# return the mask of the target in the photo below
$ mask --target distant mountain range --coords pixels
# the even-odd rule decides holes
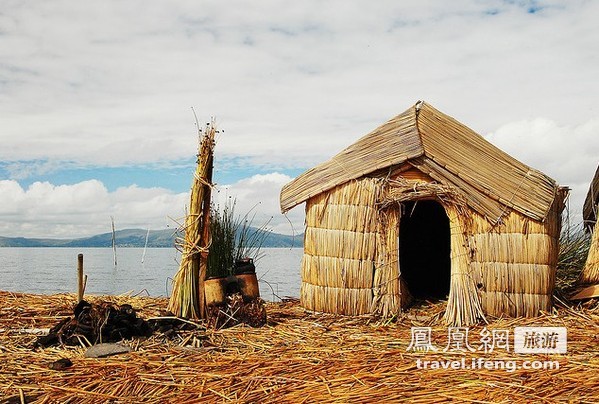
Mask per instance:
[[[105,233],[89,237],[73,239],[54,239],[34,238],[12,237],[0,237],[0,247],[76,247],[80,248],[87,247],[112,247],[112,233]],[[127,229],[114,232],[117,247],[144,247],[147,233],[147,230],[139,229]],[[303,247],[303,234],[292,236],[275,233],[270,233],[266,238],[262,246],[268,248],[275,247]],[[163,230],[150,230],[148,237],[147,247],[174,247],[174,231],[170,229]]]

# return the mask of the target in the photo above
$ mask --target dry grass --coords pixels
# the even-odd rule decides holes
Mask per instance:
[[[450,222],[451,252],[451,271],[452,271],[449,297],[446,311],[444,317],[447,324],[462,326],[467,326],[484,320],[485,318],[481,304],[481,300],[477,291],[477,287],[472,273],[471,256],[468,240],[469,229],[472,226],[470,217],[464,213],[464,208],[457,205],[447,205],[445,208]]]
[[[18,330],[49,327],[71,311],[76,295],[25,295],[0,291],[0,396],[18,401],[22,395],[31,403],[67,402],[159,403],[170,402],[294,402],[438,402],[454,400],[476,402],[549,402],[561,401],[596,402],[599,388],[599,356],[597,352],[597,335],[599,331],[599,308],[561,308],[535,319],[490,319],[489,329],[509,329],[523,325],[564,326],[568,328],[568,354],[552,356],[521,356],[503,351],[489,354],[476,353],[470,356],[496,359],[533,360],[559,360],[559,370],[517,370],[511,373],[501,370],[424,370],[416,368],[415,359],[460,359],[458,354],[419,354],[406,351],[412,325],[426,325],[433,321],[432,330],[435,346],[445,346],[447,330],[439,321],[444,308],[442,304],[413,309],[394,323],[382,323],[363,317],[355,318],[307,313],[295,303],[268,305],[269,325],[259,329],[240,327],[210,332],[190,331],[170,341],[158,336],[129,342],[133,349],[132,353],[101,359],[83,358],[83,348],[52,348],[36,351],[29,348],[36,336]],[[166,299],[119,297],[109,298],[117,304],[128,303],[139,309],[142,317],[154,316],[167,307]],[[71,359],[74,365],[63,371],[49,370],[47,364],[64,357]],[[470,335],[478,334],[482,327],[470,327]]]

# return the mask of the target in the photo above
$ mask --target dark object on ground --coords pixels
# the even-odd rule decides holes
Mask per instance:
[[[78,318],[81,313],[86,310],[90,310],[92,306],[91,305],[91,304],[84,300],[82,300],[75,306],[74,311],[75,318]]]
[[[48,367],[53,370],[64,370],[72,366],[73,364],[71,360],[67,358],[62,358],[51,363]]]
[[[260,297],[253,299],[244,302],[243,296],[239,293],[226,296],[226,303],[221,306],[213,306],[207,307],[207,321],[208,327],[218,329],[231,327],[243,323],[255,327],[260,327],[266,324],[267,318],[265,303]]]
[[[169,312],[165,312],[159,317],[149,318],[147,321],[151,328],[156,332],[161,334],[169,339],[179,334],[180,332],[198,330],[205,331],[206,329],[203,324],[193,320],[184,319],[176,316]]]
[[[123,353],[127,353],[131,351],[131,348],[125,345],[118,343],[101,343],[88,348],[83,357],[90,358],[99,358],[118,354]]]
[[[239,259],[235,261],[233,271],[233,275],[252,273],[255,273],[255,266],[252,258],[242,258],[244,259]]]
[[[81,301],[74,308],[74,317],[64,319],[51,328],[48,335],[39,337],[33,347],[45,347],[62,344],[69,345],[92,345],[104,342],[115,342],[124,339],[129,339],[135,336],[150,336],[153,330],[146,321],[138,317],[131,305],[125,304],[119,307],[107,302],[101,302],[93,305],[85,301]]]

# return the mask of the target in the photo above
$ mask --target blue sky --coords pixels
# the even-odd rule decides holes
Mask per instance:
[[[54,184],[65,184],[70,185],[91,179],[96,179],[102,182],[110,193],[120,188],[135,184],[141,188],[160,187],[170,189],[176,192],[186,192],[190,188],[195,167],[195,157],[170,164],[143,164],[108,167],[104,166],[73,166],[57,167],[50,170],[41,169],[37,174],[23,174],[23,166],[43,166],[49,162],[36,160],[11,162],[7,164],[0,162],[0,177],[16,179],[22,187],[28,188],[35,182],[48,182]],[[247,178],[248,172],[254,175],[265,175],[272,172],[272,168],[244,162],[239,159],[223,159],[217,162],[218,168],[214,173],[213,181],[217,184],[232,184]],[[293,177],[303,173],[302,169],[295,169],[279,168],[277,172]]]
[[[240,212],[258,204],[260,221],[271,217],[274,229],[285,234],[302,228],[303,212],[300,206],[284,217],[278,211],[279,189],[296,175],[324,160],[421,99],[471,127],[505,151],[572,188],[570,206],[573,220],[580,220],[581,204],[599,160],[599,79],[599,31],[595,19],[599,12],[598,1],[505,1],[477,0],[400,2],[320,1],[229,1],[140,1],[30,1],[4,0],[0,13],[0,236],[75,237],[109,231],[111,215],[119,227],[165,228],[184,214],[198,140],[192,106],[202,125],[214,116],[221,131],[217,144],[215,180],[223,191],[215,195],[237,196]]]

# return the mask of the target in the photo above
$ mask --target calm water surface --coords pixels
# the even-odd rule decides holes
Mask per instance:
[[[165,248],[148,248],[142,264],[143,248],[121,248],[117,250],[117,265],[114,269],[113,252],[111,248],[0,248],[0,290],[48,294],[67,292],[77,293],[77,257],[79,253],[84,254],[84,268],[87,279],[86,293],[99,294],[120,294],[129,292],[153,296],[170,296],[172,279],[178,269],[180,255],[175,249]],[[264,257],[256,263],[256,270],[259,280],[261,296],[266,300],[273,301],[286,296],[298,297],[300,284],[300,264],[303,251],[301,248],[263,248]]]

